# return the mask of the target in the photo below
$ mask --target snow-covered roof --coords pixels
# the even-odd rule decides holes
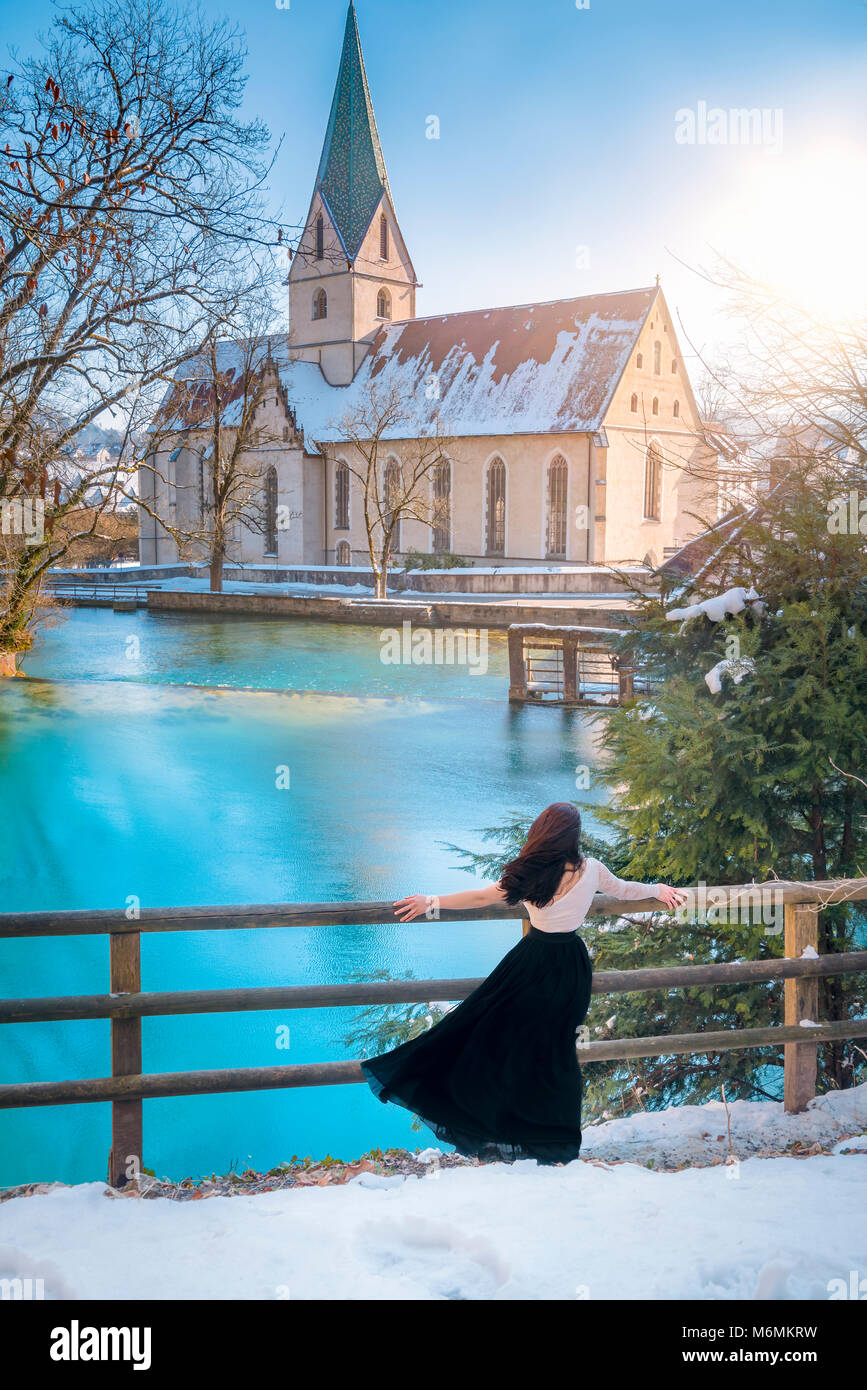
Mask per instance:
[[[383,325],[352,386],[362,391],[375,382],[416,392],[429,403],[431,416],[438,410],[446,432],[454,436],[598,430],[657,291],[653,288],[544,303],[457,313]]]
[[[351,385],[330,386],[317,363],[292,359],[286,334],[263,339],[251,355],[242,343],[220,342],[217,367],[223,377],[223,423],[230,428],[244,400],[243,366],[261,366],[269,358],[277,369],[286,400],[311,453],[318,444],[341,441],[340,420],[361,410],[373,391],[392,392],[411,404],[412,419],[403,419],[384,438],[416,437],[433,430],[452,437],[598,431],[658,289],[651,288],[529,305],[464,312],[384,324]],[[206,370],[194,362],[181,367],[160,411],[159,429],[191,430],[207,421],[214,393]]]

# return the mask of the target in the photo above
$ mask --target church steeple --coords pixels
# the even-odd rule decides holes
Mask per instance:
[[[341,60],[315,188],[322,196],[348,259],[354,261],[384,192],[390,196],[387,174],[367,80],[354,3],[349,4]]]
[[[290,271],[290,347],[297,356],[319,362],[327,379],[334,385],[351,382],[382,322],[414,318],[418,282],[396,218],[364,63],[354,3],[349,4],[339,69],[309,213]]]

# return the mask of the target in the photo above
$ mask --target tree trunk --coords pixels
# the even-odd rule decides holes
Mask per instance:
[[[390,552],[387,547],[379,555],[378,564],[375,568],[375,595],[377,599],[384,600],[388,595],[388,573]]]
[[[25,550],[20,553],[8,582],[4,600],[4,606],[0,611],[0,654],[4,659],[4,666],[14,665],[17,653],[27,650],[31,644],[29,633],[38,599],[39,583],[36,572],[40,558],[35,550]],[[2,674],[15,674],[14,670],[7,669]]]
[[[18,675],[16,653],[12,651],[0,651],[0,679],[14,677]]]
[[[214,537],[210,565],[210,593],[223,593],[223,568],[226,548],[221,529],[218,529]]]

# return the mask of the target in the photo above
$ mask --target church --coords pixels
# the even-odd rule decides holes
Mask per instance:
[[[430,506],[400,519],[394,534],[393,556],[452,554],[483,567],[633,563],[657,565],[716,518],[715,456],[707,442],[668,308],[660,285],[540,303],[417,317],[418,277],[396,213],[366,75],[354,5],[350,3],[337,81],[310,207],[288,277],[289,331],[268,338],[267,361],[275,390],[262,403],[269,435],[252,452],[250,472],[261,471],[262,525],[237,521],[230,530],[229,562],[273,567],[369,565],[359,428],[377,398],[409,403],[380,434],[386,482],[419,455],[419,440],[443,437],[443,449],[424,471]],[[205,475],[209,436],[201,386],[189,370],[180,372],[171,407],[172,433],[161,431],[151,471],[142,470],[142,494],[168,527],[141,511],[140,563],[170,564],[179,558],[177,533],[189,534],[207,507]],[[220,370],[239,379],[239,348],[230,342],[220,344]]]

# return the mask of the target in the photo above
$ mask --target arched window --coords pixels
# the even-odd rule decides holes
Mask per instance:
[[[652,401],[652,414],[656,417],[659,413],[659,401],[657,397],[654,397]]]
[[[486,485],[486,554],[490,556],[501,556],[505,554],[506,486],[505,464],[501,458],[494,458],[488,466]]]
[[[351,565],[352,559],[351,547],[349,541],[345,540],[341,540],[337,545],[336,550],[336,563],[340,566],[347,566]]]
[[[637,413],[638,409],[638,398],[637,394],[632,394],[630,402],[630,409],[632,413]]]
[[[350,475],[348,465],[342,460],[337,463],[335,474],[335,529],[349,529],[350,521]]]
[[[386,215],[382,213],[380,221],[380,257],[383,261],[387,261],[389,257],[389,230],[388,221]]]
[[[672,374],[676,374],[677,370],[677,358],[672,359],[671,370]]]
[[[267,471],[265,477],[265,555],[276,557],[278,548],[277,533],[277,515],[278,481],[277,469],[272,466]]]
[[[316,259],[320,261],[324,259],[324,218],[320,213],[316,220]]]
[[[636,357],[636,368],[640,370],[643,366],[643,354],[639,352]]]
[[[391,528],[391,553],[396,554],[400,552],[401,546],[401,527],[399,515],[395,515],[400,503],[402,481],[400,464],[396,459],[390,458],[386,465],[384,477],[384,521],[386,529]]]
[[[658,445],[654,442],[649,445],[646,454],[645,467],[644,512],[645,519],[660,521],[661,509],[662,479],[662,456]]]
[[[657,340],[653,346],[653,370],[655,375],[660,375],[662,368],[662,349],[661,342]]]
[[[327,318],[328,305],[326,292],[324,288],[320,288],[315,292],[313,300],[313,320],[323,320]]]
[[[451,468],[448,460],[442,459],[434,466],[432,478],[433,507],[432,542],[432,554],[443,554],[449,551],[451,546]]]
[[[389,291],[383,288],[379,290],[377,301],[377,318],[390,320],[392,316],[391,309],[391,297]]]
[[[679,418],[680,414],[680,407],[679,400],[675,400],[673,406],[673,412],[674,418]]]
[[[547,540],[546,554],[549,559],[566,559],[568,465],[562,456],[558,455],[550,462],[548,470]]]

